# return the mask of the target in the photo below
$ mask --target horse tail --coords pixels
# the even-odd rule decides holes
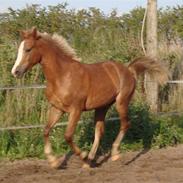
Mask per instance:
[[[133,73],[134,76],[137,80],[138,75],[142,74],[146,72],[155,80],[161,85],[165,84],[168,80],[169,76],[169,72],[166,66],[161,63],[160,62],[149,57],[140,57],[131,62],[128,66],[129,70]]]

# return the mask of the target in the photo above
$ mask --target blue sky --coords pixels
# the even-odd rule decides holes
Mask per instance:
[[[0,0],[0,12],[4,12],[6,11],[8,7],[12,7],[14,9],[20,9],[26,6],[26,4],[40,4],[43,6],[51,5],[55,5],[59,3],[66,2],[69,4],[69,8],[79,9],[91,7],[95,7],[99,8],[107,14],[108,13],[113,9],[115,8],[117,9],[119,14],[124,13],[129,11],[135,7],[140,6],[145,7],[146,5],[147,0],[101,0],[68,0],[64,1],[60,0]],[[159,0],[158,3],[158,7],[174,6],[179,5],[183,5],[183,0]]]

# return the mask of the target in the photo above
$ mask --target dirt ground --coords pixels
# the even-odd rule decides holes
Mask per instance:
[[[64,169],[57,170],[50,168],[46,160],[26,159],[28,160],[17,160],[12,162],[4,161],[4,160],[0,162],[0,183],[183,183],[183,144],[176,147],[170,147],[165,149],[155,150],[136,152],[132,152],[124,153],[120,161],[112,162],[105,157],[101,157],[96,161],[98,162],[97,167],[88,169],[83,169],[81,161],[75,156],[71,156],[67,163],[67,167]]]

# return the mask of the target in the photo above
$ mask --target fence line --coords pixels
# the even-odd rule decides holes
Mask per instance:
[[[0,87],[0,91],[3,90],[9,90],[24,89],[41,89],[46,88],[46,86],[42,84],[34,84],[32,85],[25,85],[11,86],[4,86]]]
[[[173,84],[183,84],[183,80],[171,80],[166,83]]]
[[[26,129],[43,128],[45,127],[45,124],[41,124],[37,125],[33,125],[19,126],[15,126],[0,128],[0,131],[17,130]],[[68,122],[64,121],[66,122],[57,123],[55,126],[55,127],[66,126]],[[120,119],[117,117],[113,117],[111,118],[104,121],[110,122],[108,121],[117,121]],[[85,121],[81,120],[77,123],[80,124],[85,123],[83,122]],[[92,122],[91,120],[88,120],[87,123]]]
[[[8,127],[0,128],[0,131],[16,130],[28,129],[43,128],[44,128],[46,124],[37,124],[39,125],[34,125],[18,126],[12,126]],[[175,115],[173,116],[178,116],[183,114],[183,112],[158,112],[157,115],[162,116],[170,116]],[[118,117],[111,117],[111,118],[105,120],[106,122],[117,121],[121,119]],[[66,121],[58,123],[54,126],[57,127],[65,126],[69,123]],[[82,120],[81,120],[77,123],[79,124],[86,123]],[[93,122],[92,121],[92,120],[88,120],[87,123]]]
[[[0,86],[0,91],[3,90],[9,90],[24,89],[42,89],[46,88],[46,85],[42,84],[35,84],[31,85],[24,85],[10,86]],[[170,80],[166,83],[169,84],[183,84],[183,80]],[[155,82],[153,81],[145,81],[148,82]],[[142,82],[144,81],[140,81],[138,82]]]

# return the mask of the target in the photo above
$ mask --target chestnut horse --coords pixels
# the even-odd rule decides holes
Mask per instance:
[[[56,34],[52,35],[38,32],[35,27],[34,29],[23,31],[21,33],[22,41],[19,47],[16,61],[12,69],[12,73],[16,78],[21,78],[25,72],[31,69],[35,64],[39,63],[42,67],[44,75],[47,81],[46,92],[46,96],[51,105],[48,122],[45,128],[44,133],[45,146],[44,151],[49,162],[52,167],[58,167],[63,162],[64,158],[57,159],[53,154],[51,144],[49,140],[49,135],[50,131],[57,122],[63,113],[69,113],[68,124],[64,136],[66,141],[70,146],[75,154],[79,156],[85,162],[84,166],[90,166],[90,162],[94,159],[99,145],[100,140],[104,132],[104,121],[107,111],[112,104],[116,101],[116,108],[119,114],[120,120],[120,130],[112,146],[111,155],[111,160],[116,160],[120,158],[119,146],[126,132],[130,125],[127,114],[128,112],[128,106],[134,92],[138,75],[146,71],[154,77],[160,84],[166,82],[168,78],[168,75],[165,67],[158,62],[148,57],[142,57],[135,60],[127,66],[113,61],[108,61],[92,64],[87,64],[81,63],[75,52],[63,37]],[[93,145],[88,155],[86,152],[82,152],[78,146],[74,143],[73,138],[74,132],[82,111],[86,111],[95,109],[95,133]]]

